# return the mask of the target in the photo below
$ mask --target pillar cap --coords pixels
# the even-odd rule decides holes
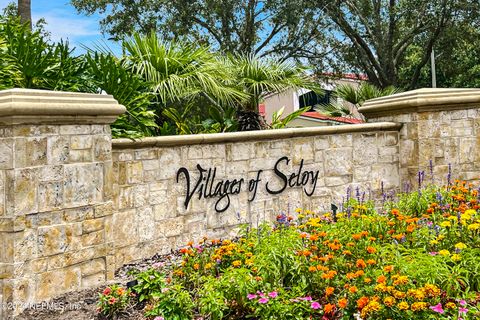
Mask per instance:
[[[480,108],[480,89],[441,88],[424,88],[369,100],[362,105],[358,110],[368,119],[383,116],[406,113],[436,111],[475,108]]]
[[[121,105],[110,95],[82,93],[28,89],[11,89],[0,91],[0,124],[6,125],[21,124],[109,124],[115,121],[117,117],[126,111],[125,107]]]

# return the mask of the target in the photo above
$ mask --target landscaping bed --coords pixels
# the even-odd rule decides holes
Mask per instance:
[[[154,258],[137,265],[125,266],[118,274],[119,285],[111,285],[96,291],[85,291],[85,295],[79,295],[85,306],[85,315],[71,315],[69,319],[94,319],[98,300],[99,315],[106,318],[171,320],[190,319],[423,319],[480,319],[480,234],[479,191],[471,185],[458,181],[453,185],[424,187],[417,191],[398,195],[395,201],[384,201],[378,211],[374,203],[363,201],[359,192],[354,196],[348,195],[340,213],[316,213],[300,209],[291,213],[279,214],[274,226],[264,225],[256,229],[246,226],[238,239],[224,240],[204,238],[200,243],[189,243],[175,255]],[[39,316],[34,319],[67,319],[59,315]],[[136,281],[124,286],[131,278]]]

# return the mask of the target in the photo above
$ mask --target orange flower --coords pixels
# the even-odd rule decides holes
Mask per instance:
[[[406,231],[410,233],[411,233],[416,229],[416,225],[415,224],[412,224],[408,225],[408,226]]]
[[[327,273],[322,273],[321,277],[324,279],[332,279],[337,273],[336,271],[332,270]]]
[[[365,274],[363,270],[359,270],[355,272],[355,276],[358,277],[363,276]]]
[[[335,307],[335,305],[329,303],[325,305],[324,308],[324,312],[327,313],[332,313]]]
[[[360,240],[361,238],[361,234],[353,234],[352,237],[354,240]]]
[[[373,280],[370,278],[365,278],[364,281],[364,283],[368,283],[367,284],[371,282]]]
[[[363,259],[358,259],[356,262],[357,269],[358,268],[362,268],[362,269],[366,267],[366,264]]]
[[[369,300],[369,298],[365,296],[361,297],[361,298],[357,300],[357,306],[359,309],[363,309],[363,307],[364,307],[368,304]]]
[[[373,265],[376,264],[376,261],[373,259],[369,259],[368,261],[367,259],[367,264],[369,265]]]
[[[367,248],[367,252],[371,254],[375,253],[377,251],[376,248],[369,246]]]
[[[352,252],[349,250],[344,250],[343,253],[345,255],[352,255]]]
[[[384,275],[380,275],[377,279],[376,282],[379,283],[385,283],[387,279]]]
[[[326,297],[327,297],[333,294],[333,293],[335,289],[332,287],[327,287],[325,291],[325,293]]]
[[[200,269],[200,265],[197,263],[196,262],[193,266],[193,267],[195,270],[199,270]]]
[[[339,308],[346,308],[346,307],[348,304],[348,300],[345,298],[343,298],[339,300],[338,303]]]
[[[300,238],[305,239],[307,236],[307,234],[305,233],[301,233],[299,236]]]
[[[396,216],[400,214],[400,211],[397,209],[392,209],[391,213],[395,216]]]
[[[357,292],[358,290],[356,286],[352,286],[349,288],[349,292],[353,294]]]
[[[313,272],[317,271],[317,268],[314,266],[310,266],[308,270],[311,272]]]
[[[384,269],[385,272],[392,272],[394,270],[394,266],[392,265],[387,265],[389,266],[385,266]]]
[[[193,247],[193,243],[194,245],[193,241],[189,241],[187,244],[188,246]]]
[[[318,235],[310,235],[309,239],[310,241],[314,241],[318,240],[319,236],[318,238]]]

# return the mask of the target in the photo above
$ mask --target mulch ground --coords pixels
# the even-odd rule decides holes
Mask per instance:
[[[97,312],[97,297],[107,285],[102,285],[101,287],[73,292],[62,295],[46,303],[41,303],[31,307],[15,318],[17,320],[104,320]],[[153,263],[165,263],[165,268],[181,259],[178,255],[172,254],[168,255],[157,255],[149,259],[146,259],[136,263],[126,265],[116,271],[115,279],[110,283],[116,283],[124,285],[134,278],[128,273],[132,268],[141,271],[148,269]],[[118,320],[147,320],[143,315],[143,311],[141,305],[134,305],[116,318]]]

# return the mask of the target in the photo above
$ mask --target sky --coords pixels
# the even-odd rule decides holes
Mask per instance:
[[[32,0],[32,19],[34,22],[43,17],[47,21],[46,30],[50,32],[52,41],[59,41],[60,39],[69,40],[70,43],[77,48],[75,52],[80,53],[86,51],[80,46],[83,45],[89,47],[93,46],[100,41],[108,41],[108,35],[102,36],[99,23],[100,17],[95,15],[91,16],[79,15],[71,4],[69,0]],[[12,2],[11,0],[0,0],[0,9],[2,9]]]

